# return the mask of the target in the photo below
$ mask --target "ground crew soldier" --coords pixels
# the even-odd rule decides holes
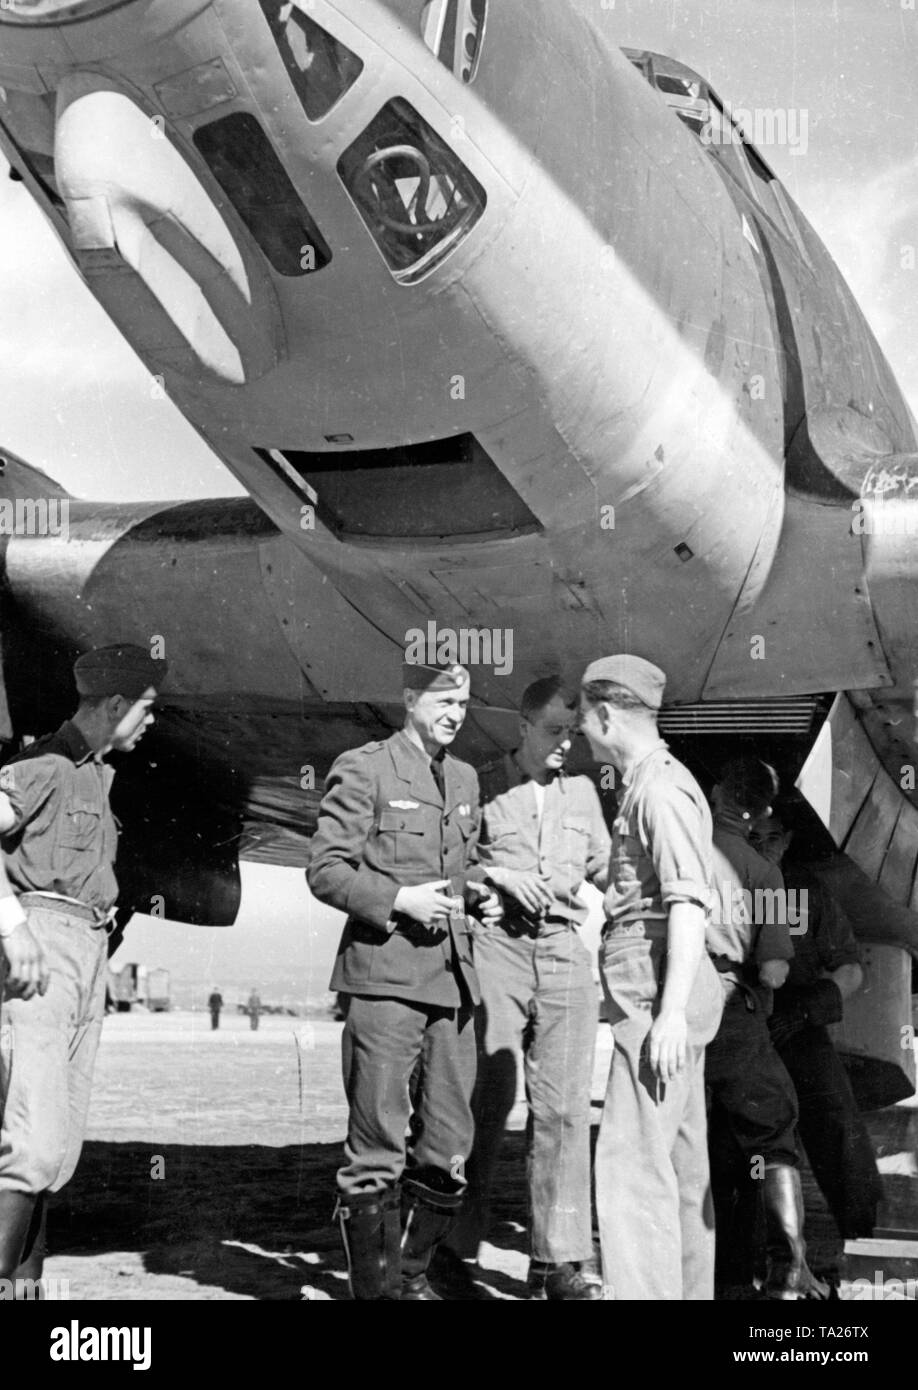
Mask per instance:
[[[21,929],[2,941],[6,960],[0,966],[0,1036],[0,1277],[37,1279],[41,1273],[41,1226],[45,1192],[59,1190],[71,1177],[81,1152],[93,1067],[104,1011],[108,931],[118,890],[114,873],[117,833],[108,798],[114,771],[102,761],[108,751],[130,752],[153,721],[152,704],[166,672],[166,662],[152,659],[142,646],[118,645],[87,652],[74,665],[79,708],[57,731],[34,742],[0,771],[0,830],[7,872],[45,964],[25,979],[11,949]],[[8,930],[0,916],[0,935]]]
[[[788,798],[754,826],[750,840],[763,856],[781,869],[787,891],[796,893],[805,929],[794,936],[795,952],[785,986],[777,996],[769,1024],[772,1040],[796,1088],[799,1110],[798,1128],[814,1175],[844,1239],[872,1236],[882,1192],[873,1146],[859,1110],[846,1071],[835,1049],[827,1026],[842,1019],[845,1001],[861,987],[863,976],[856,940],[846,913],[813,870],[821,844],[834,851],[833,845],[804,802]]]
[[[752,1230],[739,1219],[761,1199],[764,1204],[768,1258],[764,1293],[775,1300],[825,1296],[827,1290],[814,1279],[806,1263],[796,1132],[797,1104],[793,1083],[770,1039],[767,1020],[773,1006],[773,991],[782,989],[794,954],[787,899],[780,871],[748,843],[754,819],[765,812],[778,789],[775,772],[758,758],[742,757],[729,761],[713,791],[715,910],[708,928],[708,946],[724,988],[725,1004],[721,1026],[707,1050],[704,1073],[711,1098],[709,1141],[717,1226],[718,1283],[723,1296],[730,1296],[730,1287],[752,1284]]]
[[[486,902],[488,890],[467,884],[479,833],[478,780],[473,768],[445,752],[464,722],[469,700],[469,676],[465,668],[404,665],[405,728],[383,742],[373,742],[339,757],[328,775],[307,877],[314,896],[348,914],[329,988],[350,997],[342,1042],[344,1086],[350,1106],[344,1165],[338,1172],[338,1210],[354,1299],[439,1300],[425,1277],[434,1249],[449,1230],[461,1200],[473,1132],[470,1102],[477,1064],[472,1008],[480,999],[463,894]]]
[[[714,1229],[709,1183],[703,1066],[705,1045],[716,1032],[721,1010],[721,987],[703,944],[712,881],[710,812],[700,787],[658,736],[656,719],[665,683],[663,671],[639,657],[619,655],[597,660],[585,671],[581,692],[581,726],[597,762],[613,764],[620,771],[620,801],[614,825],[600,960],[603,985],[615,1043],[595,1158],[596,1197],[604,1280],[613,1298],[624,1300],[713,1299],[714,1286]]]
[[[599,1003],[589,955],[577,932],[588,913],[578,891],[586,879],[605,889],[610,843],[596,789],[588,777],[563,774],[576,716],[559,677],[548,677],[530,685],[521,697],[520,748],[480,770],[484,814],[478,855],[488,881],[501,892],[504,919],[476,936],[475,957],[481,988],[478,1077],[473,1101],[476,1135],[462,1216],[448,1243],[457,1255],[474,1258],[489,1226],[489,1195],[506,1123],[516,1098],[518,1055],[523,1057],[529,1113],[530,1295],[539,1299],[588,1301],[602,1299],[600,1279],[593,1275],[590,1162],[590,1100]]]

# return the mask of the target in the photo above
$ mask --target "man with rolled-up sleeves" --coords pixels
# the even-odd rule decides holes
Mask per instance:
[[[666,679],[660,668],[637,656],[616,655],[593,662],[581,680],[580,724],[597,762],[611,762],[621,774],[618,813],[614,823],[600,967],[615,1044],[594,1163],[604,1282],[607,1294],[618,1300],[711,1300],[714,1295],[714,1226],[709,1177],[704,1079],[704,1048],[716,1032],[722,1011],[721,987],[704,945],[712,885],[712,820],[702,789],[660,738],[656,723]]]
[[[529,1297],[539,1300],[598,1301],[602,1284],[593,1268],[590,1165],[590,1102],[599,1002],[590,956],[578,933],[589,911],[579,892],[584,881],[605,888],[610,842],[597,792],[589,777],[565,774],[565,764],[576,719],[576,695],[568,696],[560,677],[546,677],[531,684],[521,696],[519,748],[481,770],[484,820],[478,856],[488,882],[500,891],[504,919],[476,935],[475,956],[483,998],[478,1017],[479,1067],[473,1106],[477,1130],[463,1214],[448,1242],[456,1257],[474,1258],[489,1226],[490,1194],[505,1127],[516,1098],[519,1058],[523,1063],[529,1112],[527,1169],[530,1240]],[[453,1263],[452,1277],[470,1281],[467,1270]]]
[[[338,1171],[338,1214],[348,1262],[352,1296],[357,1300],[440,1301],[426,1279],[432,1253],[449,1230],[461,1200],[473,1134],[470,1100],[477,1070],[473,1012],[480,996],[464,899],[497,902],[485,887],[469,883],[479,831],[479,787],[475,769],[446,752],[465,720],[470,694],[469,673],[461,666],[438,667],[408,664],[403,667],[404,728],[385,741],[370,743],[339,757],[328,775],[307,877],[312,892],[319,900],[348,913],[330,988],[349,998],[342,1044],[344,1084],[350,1107],[344,1166]]]
[[[81,1152],[94,1063],[103,1019],[107,965],[107,931],[112,921],[118,886],[114,871],[118,833],[108,798],[114,772],[103,759],[109,751],[131,752],[153,721],[152,705],[168,668],[141,646],[122,644],[94,649],[78,658],[73,668],[80,706],[58,730],[33,742],[0,771],[0,831],[6,870],[28,924],[28,934],[40,949],[42,965],[23,979],[19,927],[11,937],[0,913],[0,1172],[0,1277],[38,1284],[42,1269],[42,1230],[45,1193],[58,1191],[71,1178]]]

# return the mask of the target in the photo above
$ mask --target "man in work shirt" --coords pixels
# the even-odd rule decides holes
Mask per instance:
[[[328,775],[307,877],[314,896],[348,914],[329,989],[350,997],[342,1042],[344,1083],[350,1108],[344,1165],[338,1172],[339,1218],[355,1300],[440,1301],[426,1279],[432,1253],[450,1228],[461,1201],[473,1132],[470,1104],[476,1065],[473,1011],[480,998],[463,895],[497,899],[481,885],[469,885],[480,823],[478,778],[473,768],[446,752],[464,722],[470,695],[469,673],[459,665],[445,668],[406,664],[403,669],[404,728],[383,742],[369,743],[338,758]],[[409,1119],[412,1140],[405,1150]]]
[[[589,954],[577,933],[588,912],[577,892],[585,879],[605,888],[610,844],[597,792],[588,777],[563,775],[575,715],[560,679],[553,676],[533,683],[522,695],[519,749],[480,771],[484,816],[478,857],[488,880],[502,895],[504,919],[475,938],[475,957],[481,988],[478,1078],[473,1102],[476,1136],[463,1215],[449,1242],[456,1254],[474,1257],[489,1225],[488,1200],[506,1123],[516,1097],[518,1056],[523,1053],[530,1122],[528,1171],[531,1257],[529,1280],[531,1297],[582,1301],[601,1300],[601,1282],[580,1269],[593,1258],[589,1142],[590,1095],[599,1007]]]
[[[656,721],[665,683],[663,671],[639,657],[619,655],[595,661],[585,672],[581,689],[580,724],[597,762],[611,763],[621,772],[619,812],[614,823],[600,965],[615,1044],[595,1157],[596,1192],[604,1281],[614,1298],[622,1300],[712,1299],[714,1286],[714,1230],[709,1185],[703,1066],[705,1046],[717,1030],[722,997],[715,970],[704,948],[706,916],[711,890],[711,815],[700,787],[659,738]]]
[[[0,972],[0,1062],[0,1277],[39,1279],[42,1261],[41,1227],[45,1193],[59,1190],[71,1177],[81,1152],[93,1068],[104,1011],[108,932],[118,891],[114,871],[117,834],[108,799],[113,772],[102,760],[109,750],[130,751],[153,721],[152,704],[166,671],[166,662],[152,659],[143,647],[120,645],[88,651],[74,663],[79,709],[56,732],[35,741],[0,771],[0,830],[7,873],[44,957],[47,989],[17,989],[9,938],[4,941],[6,979]]]

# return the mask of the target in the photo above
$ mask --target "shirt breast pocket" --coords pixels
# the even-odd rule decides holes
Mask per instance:
[[[639,866],[644,856],[643,849],[639,838],[626,832],[616,824],[613,830],[611,856],[610,860],[614,881],[620,885],[639,881]]]
[[[379,845],[385,858],[391,863],[403,863],[412,861],[420,857],[425,827],[420,809],[416,811],[396,810],[389,809],[380,811],[377,828]]]
[[[62,848],[74,851],[89,851],[101,841],[102,817],[100,810],[90,803],[72,802],[67,805],[60,828],[59,841]]]
[[[564,815],[561,823],[565,855],[571,865],[583,869],[589,856],[590,828],[587,818],[570,815]]]

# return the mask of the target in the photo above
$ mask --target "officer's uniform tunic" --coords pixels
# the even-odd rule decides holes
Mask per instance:
[[[461,1191],[473,1135],[470,1103],[476,1068],[473,1007],[480,1000],[470,930],[464,911],[451,914],[446,928],[433,931],[392,910],[399,888],[448,879],[454,895],[462,896],[474,860],[480,824],[478,779],[473,768],[446,753],[442,757],[442,795],[426,754],[401,731],[383,742],[371,743],[339,756],[328,775],[307,877],[316,898],[348,914],[329,988],[351,996],[342,1040],[344,1083],[350,1107],[345,1166],[337,1174],[342,1194],[378,1191],[397,1182],[405,1167],[426,1184]],[[411,1118],[411,1151],[406,1155],[405,1131]]]
[[[609,886],[604,899],[606,918],[600,956],[602,979],[615,1043],[595,1159],[596,1191],[604,1280],[616,1300],[712,1299],[714,1286],[714,1229],[709,1183],[703,1066],[705,1046],[716,1031],[722,1007],[720,985],[709,957],[703,953],[687,1008],[688,1042],[686,1067],[671,1081],[663,1084],[650,1069],[646,1040],[662,1000],[669,909],[674,903],[692,902],[708,909],[712,879],[710,811],[698,784],[661,741],[628,770],[622,780],[619,813],[613,825]]]
[[[576,930],[588,913],[577,893],[583,882],[607,870],[610,842],[595,787],[587,777],[558,774],[544,785],[541,815],[533,782],[525,778],[511,754],[481,771],[484,819],[478,857],[484,869],[491,865],[545,874],[554,901],[544,916],[536,922],[507,894],[503,922],[475,934],[475,957],[483,999],[478,1015],[479,1065],[473,1106],[476,1122],[475,1150],[469,1168],[470,1186],[459,1227],[450,1239],[457,1252],[474,1256],[489,1224],[488,1201],[500,1145],[517,1090],[517,1059],[522,1052],[531,1118],[528,1171],[532,1258],[554,1264],[585,1261],[593,1255],[590,1189],[590,1093],[598,1018],[598,1001],[590,957]]]
[[[72,1176],[82,1146],[93,1065],[103,1018],[107,959],[106,925],[118,891],[113,869],[118,835],[108,798],[114,771],[92,753],[76,725],[67,720],[57,732],[36,741],[0,771],[0,788],[10,800],[18,822],[1,840],[8,876],[46,957],[51,979],[46,994],[27,1000],[1,997],[7,962],[0,959],[0,1188],[25,1193],[59,1190]]]

